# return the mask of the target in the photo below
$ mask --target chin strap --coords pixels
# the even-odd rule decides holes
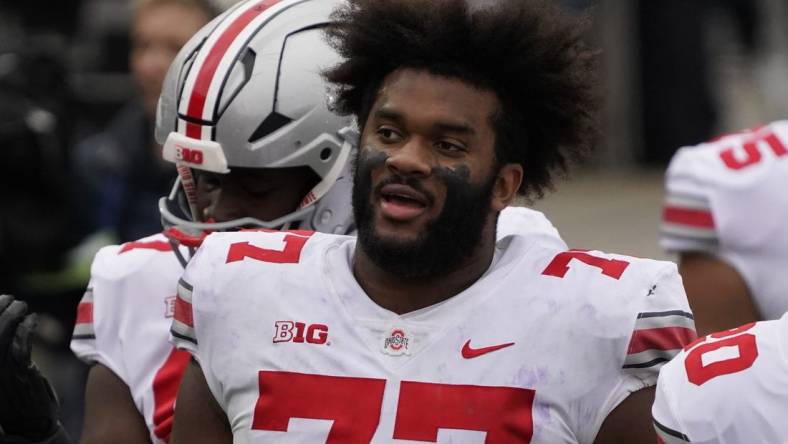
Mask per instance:
[[[191,232],[183,230],[178,227],[171,227],[163,231],[163,233],[168,239],[172,247],[173,252],[181,265],[185,268],[189,259],[184,256],[181,251],[180,246],[184,246],[188,248],[189,252],[189,258],[191,258],[198,247],[202,244],[205,239],[212,232],[202,230]]]
[[[212,231],[201,231],[192,233],[183,230],[178,227],[170,227],[162,233],[172,242],[189,248],[190,249],[195,249],[200,246],[208,235],[212,233]]]

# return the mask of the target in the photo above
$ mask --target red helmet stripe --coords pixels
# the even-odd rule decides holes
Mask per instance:
[[[224,31],[211,49],[201,67],[192,90],[189,102],[187,115],[192,118],[202,120],[208,92],[219,65],[224,57],[228,49],[243,30],[258,16],[282,0],[264,0],[259,2],[239,16]],[[202,125],[190,122],[186,123],[186,136],[197,139],[202,139]]]

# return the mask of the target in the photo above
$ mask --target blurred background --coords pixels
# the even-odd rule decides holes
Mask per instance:
[[[69,354],[68,344],[77,304],[88,281],[90,260],[100,246],[135,239],[160,230],[156,200],[167,192],[176,173],[161,162],[152,135],[152,111],[158,91],[157,78],[177,49],[179,32],[189,35],[188,23],[188,10],[173,17],[159,16],[143,26],[133,12],[133,0],[0,0],[0,281],[0,291],[16,294],[43,314],[35,356],[62,396],[64,422],[73,436],[79,436],[85,368]],[[676,148],[788,116],[788,32],[783,24],[788,18],[788,2],[781,0],[558,0],[578,14],[589,14],[594,23],[589,39],[601,49],[606,97],[604,132],[594,156],[534,207],[545,212],[571,246],[670,259],[657,246],[664,169]],[[220,9],[232,0],[216,3]]]

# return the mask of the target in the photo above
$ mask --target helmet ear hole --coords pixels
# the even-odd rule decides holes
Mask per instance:
[[[331,159],[332,155],[332,149],[327,147],[320,151],[320,159],[325,162]]]

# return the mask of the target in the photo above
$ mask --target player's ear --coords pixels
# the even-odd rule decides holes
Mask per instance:
[[[522,182],[523,176],[523,169],[521,165],[517,163],[507,163],[502,167],[498,173],[493,189],[492,203],[491,204],[494,211],[499,212],[511,204],[516,196]]]

